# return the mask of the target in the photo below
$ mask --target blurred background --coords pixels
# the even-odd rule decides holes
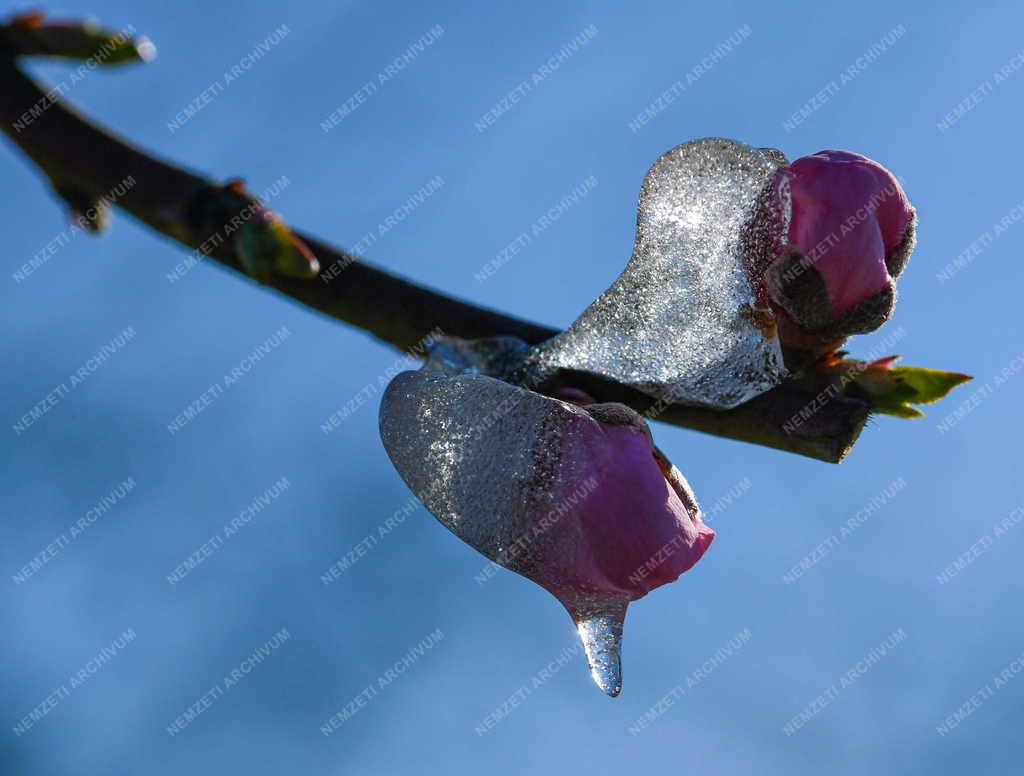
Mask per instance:
[[[470,10],[462,3],[87,2],[46,6],[55,16],[89,16],[151,36],[160,53],[151,65],[88,73],[66,92],[71,103],[154,153],[220,179],[241,175],[256,193],[287,177],[269,203],[292,224],[344,247],[364,243],[366,260],[473,301],[564,327],[617,276],[631,252],[638,187],[654,158],[679,142],[712,134],[783,149],[792,159],[827,147],[857,150],[900,175],[920,218],[918,247],[903,278],[895,320],[850,348],[861,355],[887,338],[908,363],[966,372],[977,377],[918,420],[874,419],[841,467],[655,424],[657,443],[691,480],[719,537],[696,569],[631,607],[626,629],[623,695],[612,701],[592,686],[569,619],[552,596],[508,571],[485,575],[486,562],[416,507],[377,438],[378,383],[401,355],[359,331],[326,319],[207,262],[172,284],[167,276],[188,252],[118,213],[107,236],[72,235],[28,275],[19,269],[69,228],[60,204],[9,142],[0,154],[3,225],[3,485],[0,604],[9,633],[0,643],[0,772],[7,773],[606,773],[666,767],[701,773],[1010,773],[1019,761],[1024,698],[1020,504],[1022,334],[1021,13],[1013,4],[766,3],[501,4]],[[478,273],[559,201],[590,178],[585,196],[483,282]],[[173,434],[167,425],[283,327],[287,329],[240,378]],[[51,84],[70,79],[71,67],[33,64],[32,73]],[[26,426],[19,419],[57,390],[48,411]],[[392,229],[380,227],[412,198],[418,202]],[[338,423],[329,419],[361,394],[367,400]],[[205,93],[213,95],[183,123],[174,118]]]

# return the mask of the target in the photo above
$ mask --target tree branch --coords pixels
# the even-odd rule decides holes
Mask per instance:
[[[0,128],[39,168],[66,200],[73,191],[76,199],[100,201],[131,176],[136,183],[116,199],[116,205],[159,232],[191,248],[209,251],[210,259],[245,275],[234,240],[211,241],[222,220],[210,221],[208,203],[232,203],[236,213],[252,199],[139,150],[80,115],[55,95],[49,95],[18,68],[15,52],[0,41]],[[534,345],[556,334],[557,330],[471,304],[392,275],[348,253],[296,232],[318,257],[321,269],[319,277],[299,278],[272,273],[259,279],[267,286],[322,313],[358,327],[405,351],[439,328],[447,335],[468,339],[511,334]],[[807,381],[789,382],[731,411],[717,411],[674,404],[651,414],[658,420],[719,436],[751,442],[836,463],[850,450],[870,412],[867,402],[837,394],[817,403],[817,410],[795,428],[792,422],[827,384],[807,386]],[[655,401],[634,390],[590,375],[572,375],[573,380],[599,401],[621,401],[644,413]]]

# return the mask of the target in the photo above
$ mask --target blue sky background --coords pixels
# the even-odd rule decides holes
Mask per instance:
[[[172,285],[165,276],[186,252],[121,215],[100,240],[79,234],[22,283],[11,275],[68,225],[37,173],[7,143],[0,155],[4,222],[2,434],[4,518],[0,548],[0,602],[9,635],[0,642],[0,769],[4,773],[609,773],[660,768],[699,773],[1008,773],[1020,760],[1024,675],[995,687],[994,678],[1024,652],[1020,564],[1024,527],[993,531],[1021,502],[1021,282],[1021,140],[1024,73],[995,84],[993,75],[1020,53],[1020,10],[1009,4],[786,3],[497,4],[181,2],[167,5],[91,0],[51,8],[143,31],[158,44],[159,58],[149,66],[92,74],[71,88],[70,101],[146,148],[214,177],[244,176],[258,192],[285,174],[292,183],[270,204],[294,224],[340,245],[353,245],[436,175],[445,185],[366,253],[372,262],[467,298],[547,323],[566,325],[619,273],[632,248],[636,197],[645,171],[661,152],[688,139],[716,134],[783,150],[792,158],[826,148],[850,149],[877,159],[901,176],[920,218],[919,245],[903,278],[895,320],[851,347],[861,354],[903,326],[896,350],[912,363],[972,373],[978,379],[917,421],[873,420],[841,467],[656,424],[657,442],[687,475],[706,507],[747,479],[750,487],[713,521],[719,539],[697,569],[631,607],[626,633],[623,694],[613,701],[591,686],[581,654],[534,691],[533,678],[575,641],[571,623],[553,597],[508,571],[478,585],[484,561],[419,508],[329,586],[319,577],[410,498],[377,439],[376,396],[330,435],[320,424],[393,364],[397,354],[354,329],[326,320],[210,263]],[[282,325],[291,336],[179,434],[164,425]],[[473,275],[572,188],[593,174],[600,185],[484,284]],[[128,325],[137,336],[23,434],[12,431],[16,420]],[[282,476],[292,486],[177,585],[165,581],[174,568]],[[329,133],[319,123],[437,23],[445,34]],[[485,132],[473,123],[589,24],[599,33]],[[13,575],[129,476],[138,487],[22,584]],[[175,133],[166,123],[283,23],[291,33]],[[445,637],[331,736],[319,728],[438,627]],[[165,728],[283,627],[292,636],[177,735]],[[745,24],[752,33],[638,132],[628,122]],[[899,477],[906,487],[792,585],[783,575]],[[136,638],[20,736],[19,721],[129,627]],[[749,640],[636,736],[629,728],[735,635],[749,628]],[[900,628],[903,640],[791,736],[782,728]],[[901,23],[906,33],[792,130],[783,122]],[[945,132],[935,124],[986,80],[993,88]],[[530,696],[483,736],[474,729],[525,684]],[[976,559],[944,585],[936,577],[984,535],[990,539]],[[937,274],[986,232],[991,243],[944,283]],[[944,736],[936,728],[984,686],[988,697]],[[980,389],[969,413],[942,433],[938,423]],[[70,70],[50,65],[33,70],[52,81]]]

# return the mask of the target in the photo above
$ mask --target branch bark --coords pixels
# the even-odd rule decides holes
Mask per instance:
[[[224,186],[143,152],[82,116],[57,96],[48,94],[19,69],[15,53],[0,44],[0,130],[39,167],[56,191],[98,201],[131,176],[136,183],[116,200],[116,206],[168,237],[194,250],[210,243],[209,222],[197,216],[197,203],[224,197]],[[314,252],[322,265],[320,277],[301,279],[273,274],[261,280],[266,286],[328,316],[360,328],[398,348],[407,350],[438,328],[446,334],[467,339],[512,334],[534,345],[554,335],[558,330],[468,303],[396,276],[314,238],[295,232]],[[805,380],[786,383],[733,410],[717,411],[674,404],[651,416],[657,420],[728,438],[751,442],[835,463],[842,459],[853,445],[870,412],[867,402],[838,394],[815,400],[826,386]],[[654,400],[632,389],[588,375],[571,376],[598,401],[621,401],[641,412],[650,410]],[[233,271],[246,274],[229,240],[210,248],[210,258]],[[814,402],[815,411],[796,425],[792,422]]]

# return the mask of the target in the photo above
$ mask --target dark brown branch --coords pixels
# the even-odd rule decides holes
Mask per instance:
[[[197,203],[224,196],[224,187],[143,152],[86,119],[60,100],[54,101],[17,67],[14,54],[0,50],[0,128],[43,172],[55,189],[97,202],[131,176],[136,183],[116,200],[116,205],[163,234],[196,250],[212,237],[207,223],[197,216]],[[469,338],[512,334],[534,344],[555,335],[556,330],[467,303],[395,276],[313,238],[299,235],[319,258],[322,276],[304,280],[272,274],[262,282],[283,294],[336,319],[356,326],[401,349],[409,349],[437,328],[449,336]],[[794,426],[791,420],[814,399],[818,389],[795,384],[783,385],[727,413],[674,404],[653,415],[658,420],[721,436],[760,444],[836,463],[853,445],[870,411],[866,402],[840,396],[825,401],[807,421]],[[649,409],[653,400],[624,386],[581,375],[578,379],[598,401],[622,401],[642,412]],[[230,241],[223,241],[210,252],[210,257],[230,269],[245,274]],[[44,108],[25,120],[33,106]]]

